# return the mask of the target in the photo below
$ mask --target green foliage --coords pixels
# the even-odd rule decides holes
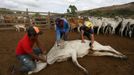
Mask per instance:
[[[67,9],[67,13],[70,13],[70,11],[71,10]]]
[[[79,12],[80,15],[85,16],[96,16],[100,17],[98,16],[103,17],[113,17],[117,16],[129,18],[134,18],[134,8],[133,10],[134,6],[134,2],[130,2],[132,3],[129,3],[121,5],[114,5],[112,6],[99,8],[91,10],[85,11],[81,12],[83,11]]]
[[[5,8],[0,8],[0,14],[12,14],[14,13],[10,10]]]
[[[70,16],[76,16],[77,14],[77,9],[75,5],[69,5],[69,8],[67,10],[67,14]]]
[[[33,15],[36,17],[40,16],[40,12],[39,14],[38,12]]]
[[[118,16],[123,16],[127,17],[132,16],[134,15],[134,11],[129,9],[120,9],[116,10],[110,10],[112,11],[104,10],[105,11],[97,10],[92,10],[82,13],[81,15],[95,16],[111,17]]]

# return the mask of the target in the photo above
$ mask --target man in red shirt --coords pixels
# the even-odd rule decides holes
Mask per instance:
[[[40,43],[38,39],[38,35],[42,33],[40,31],[37,27],[33,26],[30,26],[27,31],[27,32],[21,40],[20,40],[16,49],[16,55],[19,61],[21,62],[22,66],[20,69],[17,69],[21,72],[26,72],[26,73],[30,71],[31,71],[36,68],[36,64],[35,60],[39,60],[43,62],[44,62],[47,60],[43,57],[41,57],[42,54],[46,52],[47,51],[43,51],[43,50]],[[33,47],[35,43],[37,43],[35,44],[39,47],[34,49],[33,48]]]

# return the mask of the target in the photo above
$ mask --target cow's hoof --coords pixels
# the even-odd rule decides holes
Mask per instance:
[[[127,60],[128,58],[128,57],[124,55],[124,57],[123,55],[121,59],[123,60]]]
[[[90,75],[88,71],[86,71],[85,70],[84,75]]]
[[[129,58],[127,56],[123,55],[119,57],[118,58],[122,60],[127,60]]]

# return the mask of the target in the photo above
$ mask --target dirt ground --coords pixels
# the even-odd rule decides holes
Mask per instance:
[[[104,45],[109,45],[116,49],[117,50],[128,56],[128,60],[124,60],[118,59],[111,57],[99,57],[87,56],[78,59],[79,63],[83,66],[89,71],[90,75],[134,75],[134,38],[129,39],[131,38],[122,37],[115,35],[95,35],[95,40],[99,42]],[[10,75],[8,70],[10,65],[15,64],[16,64],[17,67],[19,64],[17,60],[16,61],[15,53],[15,49],[17,44],[19,40],[20,39],[21,39],[25,32],[17,32],[14,30],[9,30],[7,31],[0,31],[0,75]],[[52,65],[46,66],[48,67],[44,69],[38,73],[32,75],[83,75],[83,72],[80,70],[75,66],[74,65],[71,60],[68,60],[68,61],[57,63],[56,63]],[[39,37],[40,40],[44,47],[49,51],[52,46],[53,46],[55,39],[55,32],[52,30],[43,30],[44,32],[44,34]],[[78,33],[69,33],[69,40],[80,39]]]

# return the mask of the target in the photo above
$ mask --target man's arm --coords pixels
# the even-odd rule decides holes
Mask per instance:
[[[91,40],[91,50],[93,48],[94,38],[94,33],[93,26],[90,28],[92,29]]]
[[[27,54],[28,54],[35,59],[40,60],[44,62],[45,62],[46,58],[44,57],[40,57],[36,55],[33,51],[33,50],[30,45],[29,43],[24,43],[23,42],[22,47]]]
[[[85,31],[81,30],[81,35],[82,43],[85,43],[84,38],[84,32]]]
[[[33,53],[29,53],[29,55],[33,57],[35,59],[39,60],[43,62],[46,62],[46,58],[40,57],[36,55],[32,52]]]
[[[46,52],[45,48],[44,48],[38,39],[36,41],[36,45],[41,49],[43,54],[47,53]]]
[[[94,38],[94,34],[91,34],[91,48],[93,48]]]

